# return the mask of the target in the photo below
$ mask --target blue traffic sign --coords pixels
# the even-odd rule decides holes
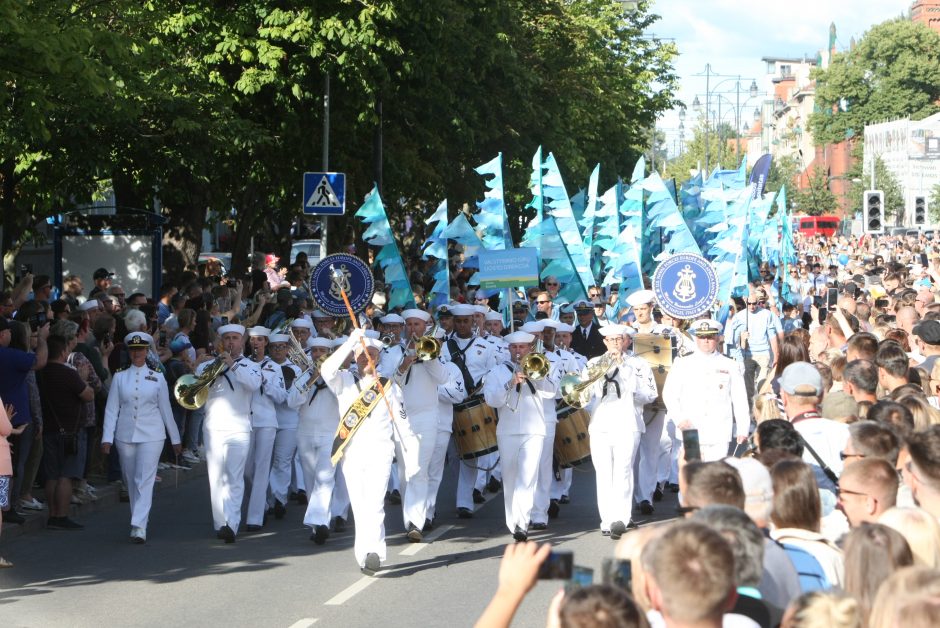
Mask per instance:
[[[303,177],[303,213],[307,215],[343,215],[345,208],[345,173],[328,173],[306,172]]]

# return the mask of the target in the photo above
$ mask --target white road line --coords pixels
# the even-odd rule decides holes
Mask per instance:
[[[364,590],[379,578],[376,577],[365,576],[332,598],[325,602],[325,605],[342,605],[354,596]]]
[[[308,628],[312,626],[318,622],[320,618],[302,618],[294,623],[288,628]]]
[[[405,556],[412,556],[416,554],[432,542],[436,540],[449,531],[454,528],[454,525],[446,525],[441,527],[424,538],[423,542],[410,545],[400,552],[400,555]]]

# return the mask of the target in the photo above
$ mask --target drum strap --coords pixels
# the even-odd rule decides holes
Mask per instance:
[[[621,397],[621,391],[619,383],[616,378],[619,372],[619,367],[610,374],[604,376],[605,381],[603,385],[602,392],[602,396],[606,396],[607,392],[608,386],[613,385],[616,391],[617,397],[619,400]]]
[[[473,338],[466,348],[461,350],[455,340],[452,338],[447,341],[448,349],[451,357],[451,361],[459,368],[463,377],[465,386],[468,394],[476,388],[475,383],[467,368],[465,360],[465,352],[473,343]]]

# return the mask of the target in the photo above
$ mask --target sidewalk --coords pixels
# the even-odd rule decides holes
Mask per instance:
[[[70,508],[70,517],[80,522],[87,515],[116,506],[127,508],[126,502],[122,503],[120,499],[120,485],[107,483],[103,477],[93,477],[89,481],[96,490],[97,500],[79,505],[73,504]],[[21,525],[11,524],[4,521],[0,537],[5,544],[20,536],[44,530],[49,511],[18,510],[27,520]],[[155,483],[154,490],[155,494],[181,486],[189,482],[207,477],[206,464],[204,461],[194,465],[189,471],[170,469],[158,471],[158,476],[162,477],[162,482]],[[34,494],[41,495],[42,491],[35,489]]]

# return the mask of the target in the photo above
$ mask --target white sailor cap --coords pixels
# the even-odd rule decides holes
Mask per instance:
[[[422,310],[414,308],[416,309],[409,309],[405,310],[401,313],[401,317],[406,320],[410,318],[416,318],[420,319],[425,322],[430,322],[431,318],[430,314]]]
[[[639,290],[629,295],[626,299],[627,304],[633,307],[641,305],[650,304],[655,301],[655,293],[651,290]]]
[[[397,314],[391,313],[380,318],[380,322],[384,324],[404,324],[404,319]]]
[[[475,313],[475,309],[473,306],[465,304],[459,304],[452,307],[450,311],[453,316],[471,316]]]
[[[378,331],[371,329],[367,329],[363,331],[366,338],[376,339],[380,339],[380,335]]]
[[[317,309],[312,312],[312,317],[315,319],[326,319],[333,318],[333,316],[318,309]]]
[[[88,299],[77,308],[81,311],[86,311],[99,308],[100,302],[96,299]]]
[[[441,304],[437,306],[436,311],[439,318],[445,316],[451,316],[452,314],[451,310],[452,306],[451,304]]]
[[[248,329],[248,335],[251,337],[257,337],[261,336],[265,337],[269,337],[271,333],[271,329],[267,328],[263,326],[255,326]]]
[[[582,299],[574,303],[574,309],[576,312],[581,311],[593,311],[593,304],[587,301]]]
[[[480,304],[470,305],[474,309],[475,313],[480,314],[485,314],[490,311],[489,306]]]
[[[625,325],[617,324],[609,324],[599,328],[600,334],[605,337],[620,336],[632,336],[636,333],[634,329]]]
[[[538,321],[530,321],[525,323],[520,329],[521,331],[529,333],[538,333],[544,331],[544,320],[540,320]]]
[[[312,323],[308,318],[297,318],[290,322],[290,328],[304,328],[310,330],[314,329]]]
[[[340,336],[333,340],[331,344],[331,348],[336,348],[344,344],[345,342],[348,338],[348,336]]]
[[[542,324],[543,328],[547,327],[551,327],[557,331],[560,322],[556,320],[549,318],[538,321]]]
[[[217,329],[218,336],[223,336],[229,333],[236,333],[240,335],[245,335],[245,327],[239,324],[229,324],[221,326]]]
[[[309,348],[316,348],[314,347],[326,348],[328,349],[333,347],[333,340],[323,337],[317,337],[315,338],[311,338],[307,343]]]
[[[536,339],[533,335],[524,331],[517,331],[503,337],[503,340],[509,344],[526,344],[531,343]]]
[[[384,347],[383,343],[378,340],[370,338],[363,338],[361,342],[355,344],[353,348],[355,355],[359,355],[363,352],[364,348],[372,348],[381,351]]]
[[[489,321],[493,321],[497,320],[502,321],[503,319],[502,315],[499,312],[491,310],[491,311],[487,312],[485,316],[485,320]]]
[[[380,292],[376,292],[372,298],[372,304],[380,308],[386,305],[387,300],[384,294]]]
[[[564,323],[559,322],[556,327],[556,333],[573,333],[575,328],[571,325]]]
[[[693,322],[689,329],[694,335],[704,337],[716,335],[722,333],[723,327],[719,321],[712,319],[704,319]]]
[[[280,333],[273,333],[268,336],[269,344],[281,343],[285,343],[285,344],[290,342],[290,336],[286,334]]]
[[[152,338],[148,333],[136,331],[129,333],[125,336],[124,343],[129,349],[138,348],[148,348],[152,342]]]

